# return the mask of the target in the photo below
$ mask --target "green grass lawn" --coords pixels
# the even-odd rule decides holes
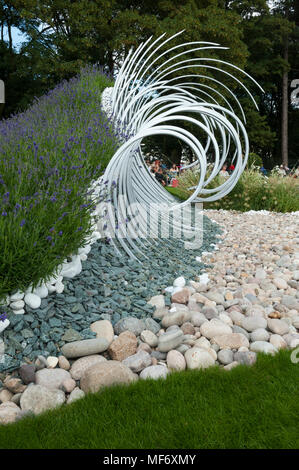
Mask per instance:
[[[243,449],[262,448],[298,448],[299,442],[298,424],[299,412],[298,387],[299,377],[299,364],[293,364],[290,359],[290,351],[282,351],[274,357],[261,355],[254,367],[240,366],[228,372],[216,367],[201,371],[190,371],[172,374],[164,381],[140,381],[129,386],[119,386],[105,390],[100,393],[87,396],[82,400],[34,418],[27,418],[14,424],[0,427],[0,448],[47,449],[55,448],[94,449],[118,449],[213,448],[239,448]]]
[[[182,189],[175,187],[168,186],[164,188],[174,196],[181,200],[185,200],[189,198],[187,197],[190,197],[191,193],[189,193],[186,191]]]

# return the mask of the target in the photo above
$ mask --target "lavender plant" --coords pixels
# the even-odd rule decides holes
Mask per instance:
[[[78,76],[62,83],[34,103],[27,111],[0,122],[0,300],[16,289],[25,290],[31,283],[35,288],[41,280],[47,281],[64,259],[84,244],[84,239],[92,234],[92,221],[91,214],[94,210],[96,202],[92,200],[89,190],[92,182],[100,177],[118,145],[119,137],[101,108],[101,93],[105,87],[114,85],[111,79],[96,66],[89,66],[80,72]]]

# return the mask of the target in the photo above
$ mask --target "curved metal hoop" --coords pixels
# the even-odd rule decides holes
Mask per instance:
[[[116,221],[117,228],[112,241],[120,254],[122,248],[133,258],[143,255],[146,248],[142,238],[147,238],[148,229],[147,224],[149,211],[153,212],[153,204],[161,206],[156,212],[167,217],[170,212],[189,205],[193,201],[214,201],[225,196],[233,189],[246,165],[249,151],[249,142],[245,127],[246,120],[242,106],[235,94],[220,80],[208,75],[206,71],[219,73],[240,85],[258,108],[251,93],[242,82],[225,68],[232,69],[242,73],[263,91],[255,80],[239,68],[225,61],[202,57],[185,59],[186,55],[204,50],[227,49],[219,44],[199,41],[180,44],[165,50],[165,45],[184,31],[180,32],[163,41],[165,34],[152,41],[152,36],[126,57],[119,72],[113,89],[106,89],[104,93],[106,102],[104,109],[111,117],[114,124],[126,136],[121,145],[110,161],[104,174],[105,188],[111,196],[111,204],[105,209],[109,219]],[[153,135],[166,135],[176,137],[190,147],[196,160],[182,169],[186,169],[198,165],[199,180],[188,200],[180,204],[155,180],[145,164],[141,149],[141,143],[144,138]],[[219,173],[228,157],[234,162],[235,169],[223,184],[212,188],[206,188]],[[190,122],[206,135],[206,141],[204,145],[190,132],[177,125],[178,121]],[[136,238],[128,236],[123,227],[128,218],[128,210],[138,226],[139,233],[144,235]],[[211,172],[208,166],[207,155],[213,153],[214,159]],[[241,119],[234,113],[234,106],[238,109]],[[139,206],[144,208],[135,211],[130,208]],[[194,74],[194,68],[203,73]],[[184,227],[192,233],[192,228]],[[221,65],[216,67],[215,62]],[[119,203],[120,196],[123,202]]]

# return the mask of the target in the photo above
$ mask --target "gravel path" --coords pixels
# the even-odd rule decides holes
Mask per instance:
[[[264,211],[240,213],[229,211],[208,210],[204,213],[211,219],[216,221],[223,229],[222,242],[219,246],[220,250],[201,258],[205,262],[209,261],[213,264],[213,268],[208,270],[213,281],[211,285],[218,283],[225,285],[230,282],[236,283],[235,287],[241,284],[255,282],[255,277],[265,278],[261,285],[271,284],[269,290],[265,289],[265,292],[273,292],[273,298],[280,298],[284,294],[298,296],[298,290],[299,248],[299,213],[276,213]],[[284,289],[278,292],[272,280],[279,278],[285,279]],[[272,299],[268,294],[267,299]],[[295,273],[295,278],[291,276]]]

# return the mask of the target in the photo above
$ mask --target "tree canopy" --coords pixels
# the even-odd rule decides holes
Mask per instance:
[[[156,37],[164,32],[169,36],[183,29],[184,35],[175,39],[173,44],[183,41],[211,41],[230,48],[225,51],[211,51],[211,57],[228,61],[242,68],[254,77],[264,89],[265,94],[252,87],[252,92],[259,105],[259,113],[252,107],[247,98],[238,95],[246,112],[248,132],[252,151],[262,156],[266,167],[281,163],[281,125],[283,106],[287,104],[289,161],[292,166],[298,159],[298,140],[296,136],[299,118],[299,106],[283,98],[283,77],[287,77],[288,97],[292,93],[291,82],[298,77],[298,25],[299,9],[297,0],[276,0],[269,6],[266,0],[158,0],[154,2],[146,0],[72,0],[68,2],[61,0],[16,0],[8,1],[0,0],[0,77],[6,84],[6,102],[2,118],[27,107],[35,96],[39,96],[62,80],[72,77],[87,63],[99,63],[108,73],[115,74],[129,50],[152,35]],[[182,149],[176,140],[164,138],[160,143],[161,152],[167,154],[174,160],[178,159]],[[16,28],[27,37],[19,49],[15,47],[12,31]],[[194,67],[194,74],[199,72]]]

